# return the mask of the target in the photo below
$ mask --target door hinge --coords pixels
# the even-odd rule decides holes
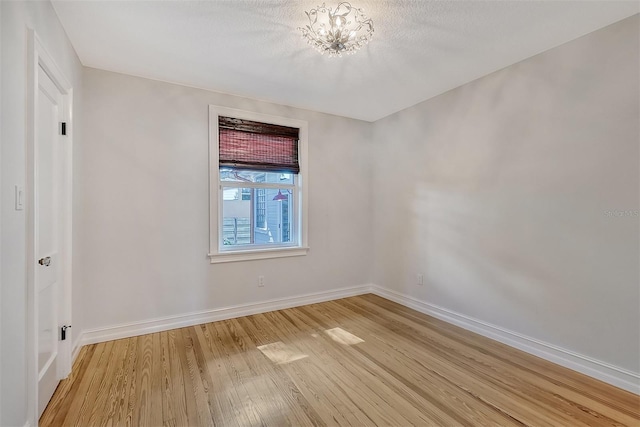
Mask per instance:
[[[61,327],[61,341],[67,340],[66,339],[66,330],[69,328],[71,328],[71,325],[65,325]]]
[[[60,134],[64,136],[68,135],[67,134],[66,126],[66,122],[61,122],[60,125]]]

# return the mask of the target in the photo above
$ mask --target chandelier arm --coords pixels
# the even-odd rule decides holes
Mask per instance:
[[[333,15],[335,16],[337,16],[335,15],[344,17],[348,15],[353,9],[353,8],[349,2],[342,2],[336,7],[335,11]],[[341,14],[337,14],[337,13],[341,6],[342,6],[344,5],[347,10],[345,13]]]

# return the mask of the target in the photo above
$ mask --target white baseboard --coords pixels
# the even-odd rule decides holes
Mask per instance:
[[[80,335],[77,341],[83,345],[91,344],[163,331],[206,323],[234,318],[327,301],[363,294],[371,293],[371,285],[364,285],[356,287],[345,288],[324,292],[303,295],[235,306],[171,316],[101,328],[85,330]],[[81,346],[77,344],[74,348],[74,360]]]
[[[557,364],[587,375],[636,394],[640,394],[640,375],[635,373],[609,364],[545,342],[499,327],[411,297],[391,290],[374,285],[370,288],[372,293],[423,313],[437,318],[537,356]]]

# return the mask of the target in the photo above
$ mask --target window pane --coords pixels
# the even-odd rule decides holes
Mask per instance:
[[[256,227],[254,231],[254,243],[258,245],[277,243],[290,243],[292,238],[291,226],[293,221],[292,202],[292,195],[289,189],[272,189],[256,189],[257,198],[256,199]],[[259,198],[264,193],[264,202]]]
[[[251,197],[253,189],[249,188],[235,188],[223,187],[223,220],[222,241],[223,245],[244,245],[251,244],[252,240],[252,225],[251,221],[252,213],[252,204]]]
[[[248,187],[243,188],[223,187],[223,219],[222,246],[255,245],[264,245],[289,243],[296,244],[292,229],[294,220],[292,194],[290,189],[279,189]]]
[[[260,171],[256,171],[228,168],[220,168],[220,181],[227,182],[260,182],[286,184],[294,184],[293,180],[294,174],[290,173],[280,173]]]
[[[240,192],[241,189],[237,188],[225,188],[223,192],[223,200],[227,201],[228,200],[238,200],[241,193]]]

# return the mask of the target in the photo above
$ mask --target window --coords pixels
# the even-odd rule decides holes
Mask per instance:
[[[305,255],[307,251],[307,234],[306,207],[307,196],[306,184],[307,122],[213,106],[210,106],[210,223],[211,229],[209,257],[212,263],[289,256]]]

